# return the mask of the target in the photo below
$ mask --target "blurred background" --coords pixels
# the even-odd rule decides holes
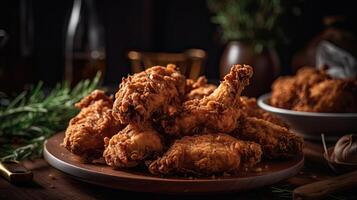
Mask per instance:
[[[74,83],[83,78],[93,77],[98,69],[104,73],[103,85],[116,87],[124,76],[137,71],[139,67],[147,63],[156,64],[162,58],[179,62],[186,62],[185,67],[193,65],[185,75],[195,78],[199,75],[205,75],[212,82],[217,82],[227,71],[232,63],[251,63],[255,69],[254,85],[247,92],[249,96],[257,96],[269,90],[271,82],[279,75],[292,74],[300,67],[306,65],[315,65],[316,48],[323,39],[329,41],[356,57],[356,13],[352,1],[326,1],[322,0],[308,1],[263,1],[226,0],[222,1],[190,0],[133,0],[129,1],[69,0],[54,1],[36,0],[2,0],[0,8],[0,91],[10,94],[26,89],[30,85],[42,80],[46,87],[53,87],[56,83],[65,79]],[[165,54],[147,54],[151,53],[167,53]],[[199,65],[199,70],[195,69]]]

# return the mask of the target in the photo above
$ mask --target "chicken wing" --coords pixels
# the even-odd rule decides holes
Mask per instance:
[[[154,174],[175,174],[177,173],[182,174],[191,173],[201,175],[209,175],[226,172],[227,173],[235,173],[239,171],[240,167],[249,167],[253,166],[260,161],[262,152],[260,145],[253,142],[240,141],[226,134],[208,134],[204,135],[186,136],[176,141],[164,155],[150,164],[149,171]]]
[[[175,65],[170,64],[166,67],[158,66],[152,67],[146,70],[123,79],[115,96],[116,98],[113,108],[113,115],[116,119],[125,124],[133,122],[134,123],[145,121],[151,117],[154,113],[159,111],[166,115],[170,115],[176,111],[176,107],[180,104],[185,92],[185,77],[177,71]]]
[[[105,138],[105,150],[103,156],[105,159],[106,163],[114,168],[127,168],[134,167],[138,165],[143,163],[146,159],[155,156],[163,151],[163,142],[158,132],[153,129],[149,123],[139,125],[137,124],[129,124],[121,131],[110,139],[111,138]]]
[[[174,136],[191,135],[196,133],[211,132],[222,132],[227,133],[233,131],[236,126],[236,120],[240,117],[239,102],[239,97],[244,87],[249,84],[249,80],[253,73],[253,69],[248,65],[234,65],[216,90],[211,94],[201,99],[195,99],[184,102],[181,111],[171,119],[166,119],[161,122],[161,124],[167,134]]]
[[[261,145],[263,152],[263,157],[270,159],[289,158],[297,155],[302,152],[303,143],[303,139],[291,132],[286,128],[277,125],[265,120],[252,117],[242,117],[239,121],[237,128],[233,133],[234,136],[239,139],[256,142]]]
[[[69,151],[82,157],[86,161],[90,161],[101,156],[104,149],[104,143],[103,141],[104,137],[111,137],[124,127],[112,117],[111,111],[113,104],[112,98],[106,96],[104,92],[100,90],[94,90],[91,94],[84,98],[74,106],[81,109],[78,115],[71,119],[67,128],[62,146],[66,147]]]

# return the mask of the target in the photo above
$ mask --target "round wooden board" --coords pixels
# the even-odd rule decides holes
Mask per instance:
[[[152,175],[148,172],[140,172],[132,170],[114,170],[110,167],[102,164],[89,164],[81,163],[76,155],[74,155],[61,146],[64,137],[64,133],[59,133],[47,140],[44,146],[44,157],[50,165],[74,177],[83,181],[107,187],[140,192],[147,192],[173,194],[197,194],[210,193],[231,192],[244,191],[273,184],[293,176],[297,174],[304,165],[304,159],[302,155],[296,157],[296,158],[285,161],[263,162],[259,164],[256,168],[262,168],[261,172],[243,172],[235,176],[227,177],[211,177],[203,178],[181,177],[160,177]]]

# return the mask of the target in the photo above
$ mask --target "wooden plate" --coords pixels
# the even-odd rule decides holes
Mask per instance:
[[[44,148],[44,157],[50,165],[80,180],[94,184],[114,188],[140,192],[148,192],[174,194],[199,193],[208,193],[229,192],[244,191],[273,184],[293,176],[298,173],[303,166],[304,160],[302,155],[296,156],[296,158],[285,161],[263,162],[259,164],[256,168],[248,172],[243,172],[239,175],[228,177],[211,177],[203,178],[181,177],[160,177],[152,175],[148,172],[140,172],[132,170],[112,170],[109,166],[98,164],[85,164],[79,162],[79,158],[68,151],[60,145],[64,137],[64,133],[59,133],[46,141]]]

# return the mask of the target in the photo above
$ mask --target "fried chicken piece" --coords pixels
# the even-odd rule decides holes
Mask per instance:
[[[73,153],[82,157],[86,162],[101,157],[104,147],[104,143],[103,141],[104,137],[111,137],[124,127],[112,117],[111,110],[113,103],[112,98],[106,96],[104,92],[100,90],[94,90],[91,94],[84,98],[74,106],[81,109],[78,115],[71,119],[67,128],[62,146],[63,146]]]
[[[321,69],[321,70],[311,67],[304,67],[300,69],[299,69],[295,77],[296,81],[296,84],[300,86],[310,87],[322,81],[329,79],[331,79],[331,77],[327,74],[326,69]]]
[[[202,135],[186,136],[176,141],[164,155],[150,164],[149,171],[154,174],[166,174],[164,175],[180,173],[181,174],[189,173],[201,175],[209,175],[226,172],[227,173],[235,173],[239,171],[240,167],[251,167],[260,162],[262,151],[260,145],[253,142],[241,141],[234,138],[226,134],[206,134]]]
[[[113,104],[113,98],[109,96],[106,95],[104,91],[98,89],[93,91],[88,95],[75,104],[75,107],[79,109],[82,109],[88,107],[92,104],[93,104],[97,101],[104,100],[102,101],[106,102],[110,104]]]
[[[306,97],[305,104],[295,106],[294,110],[300,111],[317,112],[343,112],[347,113],[352,112],[357,112],[357,80],[326,80],[321,82],[311,87],[309,91],[309,95]]]
[[[303,139],[288,130],[287,128],[277,125],[265,120],[252,117],[242,117],[239,121],[237,128],[232,135],[239,139],[255,142],[261,145],[263,152],[263,157],[269,159],[280,159],[293,157],[301,153],[302,153],[303,143]]]
[[[319,70],[308,67],[304,67],[297,72],[296,76],[284,77],[279,78],[273,83],[272,90],[272,96],[270,102],[270,104],[274,106],[298,111],[313,112],[357,112],[356,93],[356,80],[343,80],[333,79],[327,74],[325,69]]]
[[[270,99],[270,104],[273,106],[281,108],[290,109],[297,104],[298,98],[297,90],[297,86],[295,84],[295,79],[291,77],[280,77],[272,83],[272,95]]]
[[[196,81],[192,79],[186,79],[186,83],[185,90],[186,93],[190,92],[191,90],[196,88],[205,86],[207,84],[207,80],[205,76],[200,76]]]
[[[332,79],[328,75],[325,70],[318,70],[314,68],[310,67],[304,67],[299,70],[295,76],[287,76],[278,78],[272,85],[272,96],[269,103],[273,106],[288,109],[294,109],[295,106],[303,105],[306,104],[306,98],[309,94],[308,93],[308,89],[314,85],[328,79]]]
[[[115,96],[116,98],[113,108],[113,115],[116,119],[125,124],[133,122],[134,123],[146,121],[156,112],[161,112],[166,115],[170,115],[176,111],[176,107],[180,104],[185,92],[185,77],[178,72],[175,65],[169,64],[167,67],[157,66],[152,67],[146,70],[123,79]]]
[[[216,85],[207,83],[207,79],[203,76],[201,76],[195,81],[191,79],[187,79],[186,82],[186,89],[185,100],[200,99],[211,94],[217,87]]]
[[[256,118],[265,120],[280,126],[288,128],[288,125],[285,123],[278,117],[268,112],[267,112],[260,108],[258,106],[255,98],[242,97],[240,98],[241,104],[241,109],[244,114],[249,117],[254,117]]]
[[[105,150],[103,156],[105,159],[106,163],[114,168],[127,168],[134,167],[138,165],[143,163],[147,158],[153,157],[158,154],[162,152],[164,147],[161,137],[157,131],[152,128],[150,124],[147,122],[144,124],[129,124],[122,130],[111,138],[105,138]]]
[[[220,132],[227,133],[232,131],[235,129],[237,120],[240,116],[239,101],[239,97],[244,87],[248,85],[253,73],[253,69],[248,65],[234,65],[216,90],[211,94],[201,99],[195,99],[184,102],[181,111],[171,119],[166,119],[161,122],[161,124],[164,129],[165,133],[175,136],[191,135],[196,133],[213,132]]]

